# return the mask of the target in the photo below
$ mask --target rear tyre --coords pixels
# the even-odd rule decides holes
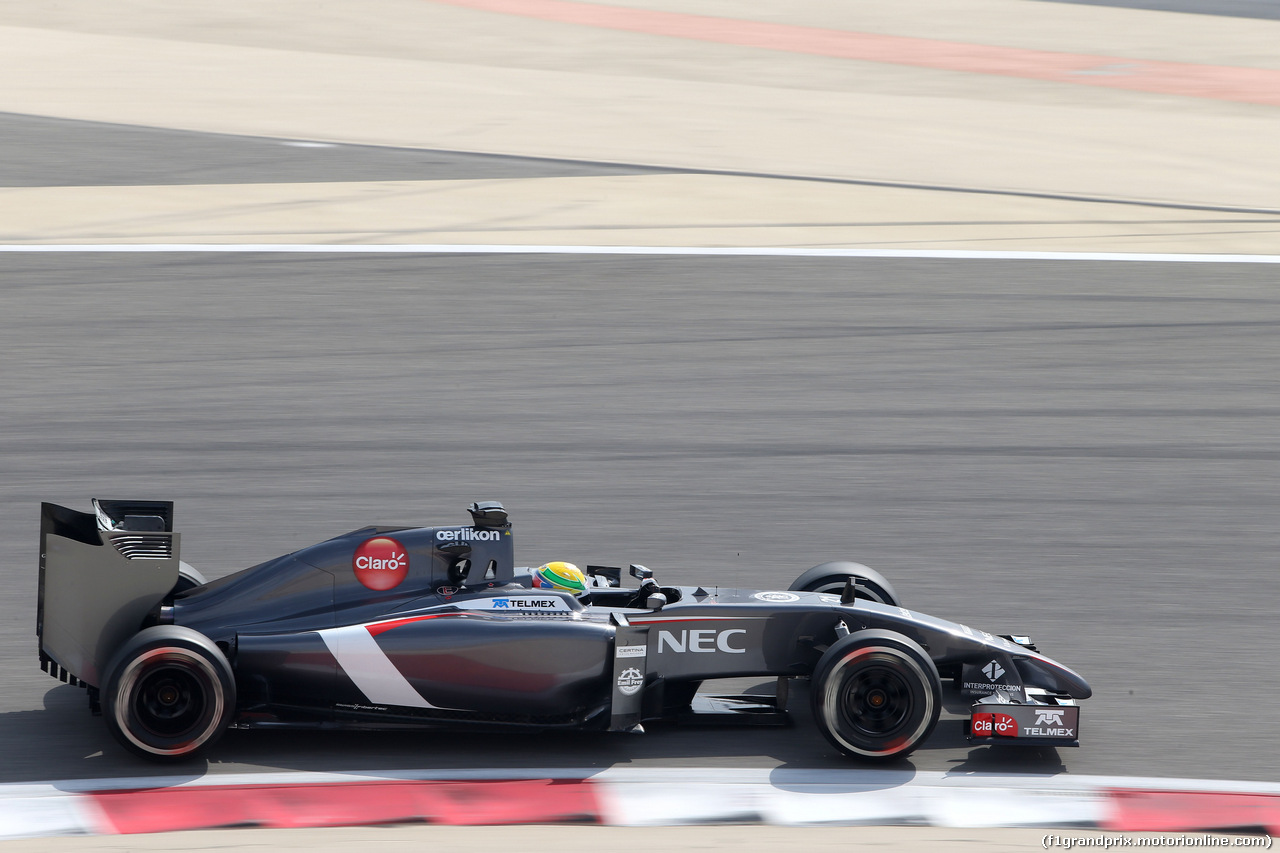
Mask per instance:
[[[179,576],[173,587],[163,600],[162,604],[171,605],[177,596],[190,590],[208,583],[207,579],[197,570],[192,566],[184,561],[179,562]]]
[[[822,733],[839,751],[867,761],[885,761],[904,757],[928,738],[938,720],[941,708],[941,686],[936,667],[923,649],[908,637],[887,630],[865,630],[850,634],[834,643],[821,658],[811,678],[812,712]]]
[[[795,591],[817,592],[840,595],[848,578],[853,578],[858,588],[856,594],[859,598],[893,606],[902,606],[896,591],[884,576],[864,565],[846,561],[832,561],[812,568],[800,575],[788,589]]]
[[[224,655],[212,641],[198,632],[180,626],[166,625],[145,628],[124,645],[107,670],[108,674],[101,696],[102,711],[109,730],[119,743],[133,753],[155,761],[176,761],[191,758],[217,741],[232,718],[236,702],[234,675]]]

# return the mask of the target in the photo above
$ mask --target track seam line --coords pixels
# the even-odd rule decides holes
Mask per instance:
[[[1174,263],[1234,263],[1279,264],[1280,255],[1094,252],[959,250],[924,250],[762,247],[704,247],[682,246],[460,244],[234,244],[211,243],[165,244],[113,243],[109,244],[18,244],[0,245],[0,253],[112,253],[365,254],[521,254],[826,258],[874,258],[916,260],[1015,260]]]

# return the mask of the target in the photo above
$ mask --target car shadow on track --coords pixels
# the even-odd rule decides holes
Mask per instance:
[[[90,714],[85,689],[59,684],[43,694],[43,709],[6,712],[0,715],[0,783],[99,779],[115,777],[168,776],[191,778],[203,776],[208,770],[208,763],[200,758],[167,767],[129,754],[113,740],[101,718]]]
[[[113,740],[101,718],[90,715],[84,690],[60,684],[44,693],[44,710],[0,713],[0,752],[7,758],[0,766],[0,782],[159,776],[186,779],[212,774],[290,770],[380,774],[399,771],[455,771],[494,768],[521,770],[568,768],[596,770],[623,766],[873,770],[911,772],[1055,774],[1066,769],[1056,750],[969,746],[962,718],[943,716],[929,741],[905,760],[870,766],[850,760],[831,747],[813,725],[805,686],[792,690],[790,726],[683,726],[649,723],[645,735],[576,731],[455,730],[451,731],[229,730],[205,757],[173,764],[157,764],[129,754]]]

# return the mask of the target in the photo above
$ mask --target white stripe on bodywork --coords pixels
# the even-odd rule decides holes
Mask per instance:
[[[385,654],[364,624],[321,630],[317,632],[344,672],[371,704],[426,708],[437,708],[419,694]]]

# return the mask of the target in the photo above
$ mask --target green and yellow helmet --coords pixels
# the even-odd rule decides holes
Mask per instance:
[[[584,596],[589,593],[588,582],[585,574],[574,564],[562,561],[552,561],[532,571],[532,584],[535,588],[560,590],[570,592],[579,597]]]

